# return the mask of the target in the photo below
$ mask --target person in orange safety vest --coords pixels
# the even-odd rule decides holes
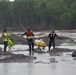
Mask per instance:
[[[29,28],[26,30],[28,31],[23,34],[22,35],[22,36],[26,35],[26,37],[29,47],[29,54],[33,53],[31,54],[33,54],[34,48],[34,40],[33,39],[34,35],[30,28]]]

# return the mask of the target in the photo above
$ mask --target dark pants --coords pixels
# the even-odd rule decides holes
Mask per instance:
[[[6,51],[8,45],[8,41],[4,41],[4,51]]]
[[[55,38],[54,40],[50,40],[49,43],[49,51],[50,49],[53,44],[53,48],[55,48]]]
[[[31,39],[27,39],[29,47],[30,54],[32,50],[33,52],[34,50],[34,42],[32,37]]]

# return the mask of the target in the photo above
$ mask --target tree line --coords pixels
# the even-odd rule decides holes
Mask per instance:
[[[23,28],[27,29],[25,28],[30,27],[34,30],[43,30],[41,29],[45,30],[53,28],[56,29],[75,29],[76,27],[76,0],[16,0],[13,2],[8,1],[10,0],[0,0],[0,29],[7,28],[10,30],[22,30]]]

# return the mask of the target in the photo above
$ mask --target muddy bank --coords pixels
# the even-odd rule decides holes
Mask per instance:
[[[36,60],[38,58],[33,55],[28,55],[18,54],[14,54],[11,52],[6,52],[0,51],[0,63],[21,63],[25,62],[26,64],[26,62],[31,63],[33,61],[31,60]],[[35,49],[34,54],[37,53],[42,53],[40,54],[45,53],[49,53],[51,57],[52,56],[60,56],[61,53],[66,52],[72,52],[74,50],[65,49],[59,48],[55,48],[57,49],[53,49],[47,52],[42,51],[38,49]]]
[[[0,63],[14,63],[12,62],[17,63],[28,62],[32,62],[32,60],[38,59],[34,56],[21,54],[15,54],[10,51],[5,52],[1,50],[3,49],[1,47],[0,50]]]
[[[14,54],[10,56],[3,59],[0,59],[0,63],[14,63],[12,62],[16,63],[29,62],[29,63],[33,61],[31,60],[35,60],[37,58],[33,56],[28,56],[21,54]]]
[[[60,48],[56,48],[49,51],[50,56],[58,56],[63,53],[66,52],[73,52],[75,50],[71,49],[66,49]]]
[[[28,44],[26,38],[19,36],[20,35],[11,34],[11,36],[13,39],[16,45],[17,44]],[[66,40],[71,40],[73,39],[66,37],[62,36],[61,35],[62,39],[60,38],[56,38],[56,46],[58,46],[64,42],[66,42]],[[34,40],[38,39],[42,39],[46,44],[48,47],[49,39],[48,40],[47,36],[44,37],[34,38]]]
[[[26,38],[19,36],[21,35],[15,34],[12,33],[11,36],[14,41],[15,44],[28,44]],[[62,39],[58,38],[56,38],[56,46],[60,45],[62,43],[67,41],[65,40],[71,40],[73,39],[66,37],[62,36],[61,35]],[[41,37],[35,38],[34,37],[34,41],[36,39],[42,39],[46,44],[47,45],[48,45],[49,39],[46,37],[49,35]],[[3,44],[2,37],[0,37],[0,44]],[[40,35],[42,35],[41,33]]]
[[[49,53],[51,57],[52,56],[58,56],[63,53],[66,52],[73,52],[74,50],[73,49],[69,49],[59,48],[54,48],[56,49],[51,49],[51,50],[46,52],[45,50],[37,49],[35,49],[34,53],[42,53],[40,54],[45,53]]]
[[[19,54],[14,54],[10,52],[3,52],[1,48],[0,49],[0,63],[11,63],[16,62],[14,63],[18,62],[16,63],[29,62],[33,62],[31,61],[37,59],[37,57],[27,55]],[[34,53],[49,53],[51,57],[52,56],[58,56],[61,54],[59,53],[67,52],[71,52],[74,50],[65,49],[57,48],[55,49],[54,49],[48,52],[42,51],[39,49],[35,49]],[[22,44],[20,45],[24,44],[27,44],[27,40],[24,38],[14,34],[11,35],[16,45],[17,44]],[[62,39],[56,38],[56,46],[60,46],[60,44],[63,44],[61,43],[68,41],[66,40],[71,40],[71,39],[67,37],[63,37]],[[46,37],[34,38],[37,39],[43,39],[43,40],[46,44],[48,46],[49,39],[48,41],[47,37],[46,35]],[[2,39],[0,36],[0,43],[3,44]]]
[[[34,56],[28,55],[18,54],[14,54],[10,52],[4,52],[0,51],[0,63],[14,63],[12,62],[16,63],[29,62],[29,63],[33,61],[32,60],[38,59]]]

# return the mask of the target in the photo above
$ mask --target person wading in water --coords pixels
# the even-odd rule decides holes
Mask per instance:
[[[8,45],[8,38],[7,29],[4,29],[2,32],[2,37],[4,45],[4,51],[5,53]]]
[[[29,55],[33,54],[32,55],[34,54],[34,39],[33,41],[34,35],[30,28],[27,28],[27,33],[26,31],[23,35],[22,33],[22,36],[26,35],[26,37],[29,47]]]
[[[59,36],[55,33],[55,31],[53,29],[52,31],[48,36],[49,40],[49,44],[48,48],[49,50],[48,50],[49,52],[51,47],[53,44],[53,50],[55,47],[55,39],[56,37],[63,38]]]

